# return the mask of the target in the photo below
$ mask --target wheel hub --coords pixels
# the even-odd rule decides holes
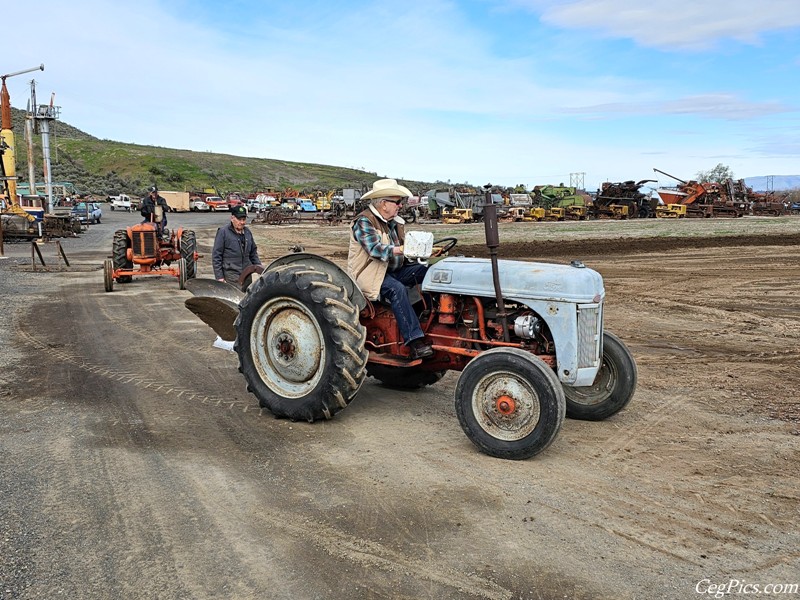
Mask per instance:
[[[288,335],[285,334],[278,337],[276,348],[278,351],[278,357],[285,360],[290,360],[294,357],[296,349],[293,339]]]
[[[516,403],[514,399],[510,396],[504,394],[499,396],[495,402],[495,409],[501,414],[505,416],[511,415],[512,413],[516,411]]]
[[[473,411],[481,427],[497,439],[508,441],[522,439],[533,431],[540,418],[538,398],[536,392],[529,382],[515,373],[507,371],[496,371],[487,375],[480,380],[473,391],[472,398]]]

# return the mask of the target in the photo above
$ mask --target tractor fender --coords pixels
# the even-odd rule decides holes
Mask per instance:
[[[351,303],[360,311],[366,307],[367,302],[362,292],[350,275],[344,270],[329,259],[311,253],[300,252],[285,255],[274,260],[264,269],[263,277],[270,271],[289,265],[302,264],[314,269],[328,274],[335,283],[345,289]]]

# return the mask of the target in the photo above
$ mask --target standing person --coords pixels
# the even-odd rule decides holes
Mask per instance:
[[[148,195],[143,199],[141,207],[140,213],[144,218],[144,222],[155,222],[161,232],[166,231],[167,221],[167,215],[169,207],[165,199],[159,195],[158,190],[156,186],[151,186],[148,191]],[[156,207],[161,207],[162,216],[160,225],[157,221]]]
[[[358,214],[353,222],[348,255],[348,272],[368,299],[373,301],[380,299],[389,303],[397,321],[403,340],[410,349],[412,358],[426,358],[433,355],[433,348],[425,342],[418,317],[414,311],[409,298],[407,287],[422,282],[428,266],[414,263],[406,263],[404,256],[404,221],[398,214],[401,203],[413,193],[393,179],[383,179],[374,182],[371,190],[362,196],[362,200],[370,199],[370,204],[365,210]]]
[[[218,229],[215,239],[212,252],[212,264],[215,278],[219,281],[224,281],[241,288],[244,282],[239,282],[243,272],[250,266],[259,267],[263,270],[263,266],[257,254],[257,247],[251,231],[246,226],[247,210],[242,204],[231,209],[230,223]]]

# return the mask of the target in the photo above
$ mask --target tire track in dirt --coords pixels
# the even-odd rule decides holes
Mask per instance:
[[[124,384],[143,389],[164,396],[169,396],[188,401],[197,401],[202,404],[220,407],[224,407],[228,410],[239,410],[243,412],[256,411],[263,415],[264,409],[253,407],[252,403],[242,400],[233,400],[217,396],[200,393],[193,389],[175,385],[171,382],[154,378],[147,374],[125,370],[119,370],[103,364],[99,364],[94,360],[72,352],[62,347],[55,347],[43,339],[35,336],[24,330],[17,329],[17,335],[19,339],[24,339],[31,347],[41,351],[47,351],[48,355],[76,367],[81,370]]]

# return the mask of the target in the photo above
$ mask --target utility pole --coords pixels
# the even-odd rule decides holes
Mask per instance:
[[[31,80],[31,111],[27,118],[34,120],[34,127],[36,132],[41,134],[43,157],[44,162],[43,166],[45,187],[47,196],[47,213],[53,213],[53,201],[52,178],[50,156],[50,122],[54,121],[59,117],[60,111],[60,107],[54,106],[54,94],[51,94],[50,105],[36,105],[35,81]],[[35,178],[31,178],[31,193],[34,194],[35,182]]]
[[[570,173],[570,187],[574,187],[578,190],[585,190],[585,172],[576,172],[574,173]]]

